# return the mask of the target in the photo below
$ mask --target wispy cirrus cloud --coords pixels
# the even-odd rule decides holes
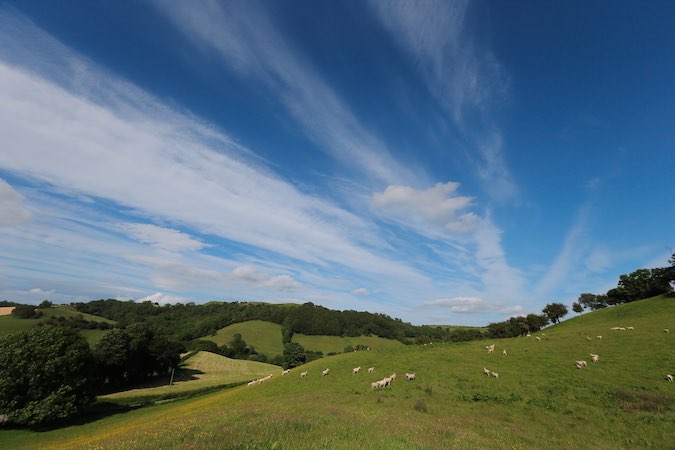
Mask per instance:
[[[279,31],[260,3],[248,1],[216,2],[205,0],[190,3],[149,0],[192,41],[199,46],[215,50],[223,62],[243,76],[255,79],[274,95],[312,141],[338,161],[375,181],[388,183],[401,182],[410,183],[426,177],[421,171],[412,169],[396,160],[380,137],[361,125],[358,118],[333,90],[288,42]]]
[[[453,298],[444,298],[432,300],[424,303],[425,306],[448,308],[452,312],[466,314],[489,313],[495,313],[511,315],[523,312],[523,307],[520,305],[507,305],[497,302],[489,302],[481,298],[475,297],[455,297]]]
[[[24,202],[25,197],[12,188],[7,182],[0,178],[0,226],[5,225],[15,225],[26,221],[30,219],[32,215],[25,206]]]
[[[469,1],[415,0],[374,0],[369,3],[375,15],[398,44],[412,59],[438,104],[449,113],[451,120],[470,147],[470,159],[474,160],[476,173],[490,195],[499,201],[514,198],[518,190],[505,161],[501,133],[490,116],[491,106],[505,98],[508,84],[505,73],[489,48],[477,47],[466,26],[466,17],[469,6]]]

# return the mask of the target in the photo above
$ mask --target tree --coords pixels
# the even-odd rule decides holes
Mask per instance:
[[[574,302],[572,306],[573,311],[576,313],[581,313],[584,311],[584,307],[578,302]]]
[[[305,363],[306,359],[305,350],[300,344],[291,342],[285,344],[282,356],[282,368],[287,369],[295,367]]]
[[[125,330],[119,329],[113,329],[104,334],[94,348],[94,354],[97,364],[101,385],[107,385],[114,388],[119,387],[127,383],[129,379],[130,351],[130,339]]]
[[[27,319],[38,318],[42,316],[42,314],[35,306],[31,305],[17,305],[13,311],[12,310],[12,315],[19,318],[23,319]]]
[[[44,300],[44,301],[40,303],[38,307],[42,309],[52,308],[53,304],[50,300]]]
[[[539,315],[535,314],[528,314],[526,318],[529,333],[530,332],[535,332],[540,330],[549,323],[549,318],[544,314]]]
[[[8,416],[11,422],[23,425],[35,425],[72,417],[81,413],[94,399],[91,371],[93,359],[87,342],[77,331],[64,327],[43,326],[0,338],[0,411]]]
[[[568,312],[567,308],[564,304],[560,303],[553,303],[546,305],[542,312],[549,318],[552,323],[559,323],[561,318],[565,316]]]

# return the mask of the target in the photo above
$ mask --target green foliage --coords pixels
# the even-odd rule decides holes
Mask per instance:
[[[38,318],[42,316],[42,312],[41,312],[33,305],[17,305],[12,312],[12,316],[22,319],[33,319]]]
[[[0,411],[8,415],[11,422],[24,425],[35,425],[72,417],[81,413],[94,399],[90,371],[93,362],[88,343],[76,331],[64,328],[44,326],[0,338]]]
[[[289,342],[284,345],[283,357],[282,362],[282,367],[285,369],[293,368],[305,363],[306,359],[305,350],[300,344]]]
[[[555,323],[559,323],[561,318],[565,316],[568,312],[567,308],[564,304],[560,303],[552,303],[547,305],[546,305],[542,312],[549,318],[551,322]]]
[[[53,305],[53,303],[52,302],[48,300],[45,300],[39,304],[38,308],[43,309],[51,308]]]
[[[573,311],[576,313],[582,313],[584,309],[584,307],[578,302],[574,302],[572,306]]]

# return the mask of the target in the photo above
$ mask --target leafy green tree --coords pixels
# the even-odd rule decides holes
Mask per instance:
[[[305,363],[306,359],[305,350],[300,344],[291,342],[285,344],[282,356],[282,368],[287,369],[295,367]]]
[[[53,304],[50,300],[44,300],[44,301],[40,303],[38,307],[42,309],[52,308]]]
[[[94,348],[94,356],[97,362],[98,376],[100,379],[100,384],[114,388],[119,387],[125,384],[129,381],[129,369],[131,357],[130,342],[130,338],[126,331],[121,329],[112,329],[104,334]]]
[[[572,306],[573,311],[576,313],[581,313],[584,311],[584,307],[578,302],[574,302]]]
[[[544,327],[549,323],[549,318],[544,314],[539,315],[537,314],[528,314],[526,318],[527,324],[528,332],[535,332],[540,330]]]
[[[11,422],[23,425],[35,425],[70,418],[81,413],[94,399],[91,372],[93,360],[89,346],[85,339],[75,330],[63,327],[41,326],[27,331],[5,336],[0,339],[0,411],[8,416]]]
[[[35,306],[31,305],[17,305],[13,311],[12,310],[12,315],[19,318],[23,319],[27,319],[38,318],[42,316],[42,314]]]
[[[549,318],[552,323],[559,323],[561,318],[565,316],[568,312],[567,308],[564,304],[560,303],[553,303],[546,305],[542,312]]]

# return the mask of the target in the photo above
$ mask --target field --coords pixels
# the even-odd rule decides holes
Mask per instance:
[[[26,430],[0,430],[0,448],[237,448],[312,449],[316,448],[411,449],[484,448],[675,448],[675,383],[667,383],[664,375],[675,372],[675,333],[664,333],[664,327],[675,331],[675,299],[656,298],[605,309],[577,317],[537,334],[542,340],[531,337],[426,346],[406,346],[336,355],[294,369],[289,377],[275,377],[264,385],[238,387],[190,399],[141,409],[59,429],[37,432]],[[372,390],[369,383],[396,371],[398,378],[389,388]],[[575,369],[574,360],[589,360],[589,368]],[[499,373],[499,379],[484,376],[483,367]],[[416,381],[403,381],[404,372],[416,372]],[[635,331],[611,331],[613,326],[635,327]],[[484,346],[495,342],[496,352],[488,355]],[[589,353],[600,354],[600,362],[591,364]],[[365,369],[355,376],[350,372],[354,365]],[[324,367],[332,370],[325,378],[319,374]],[[363,373],[370,366],[376,367],[374,374]],[[301,379],[298,372],[308,370],[308,377]]]
[[[0,317],[10,315],[15,308],[16,307],[0,307]]]
[[[334,336],[312,335],[294,334],[292,340],[303,346],[306,350],[319,351],[327,354],[332,352],[337,353],[342,353],[347,345],[354,347],[358,345],[363,345],[374,350],[397,348],[404,345],[400,341],[371,336],[346,337]]]
[[[232,324],[217,331],[217,335],[200,338],[206,340],[211,340],[220,346],[224,344],[228,344],[233,338],[234,334],[240,333],[247,344],[253,346],[259,352],[271,357],[282,354],[283,350],[281,331],[281,326],[277,324],[269,322],[256,320]]]
[[[176,393],[182,393],[222,385],[245,382],[265,376],[269,374],[279,375],[281,370],[278,366],[252,361],[231,359],[223,356],[207,352],[199,352],[184,362],[174,375],[174,384],[169,387],[169,378],[159,380],[149,386],[116,393],[100,397],[101,400],[109,400],[114,401],[123,400],[128,403],[135,398],[157,396]]]

